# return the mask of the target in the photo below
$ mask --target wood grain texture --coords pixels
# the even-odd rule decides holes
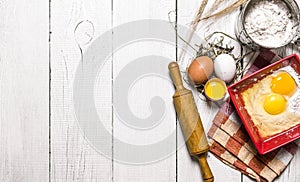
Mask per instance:
[[[298,181],[300,177],[300,162],[299,164],[300,157],[299,146],[297,152],[293,158],[290,163],[279,177],[274,180],[276,182],[296,181]],[[284,57],[292,54],[296,54],[299,55],[300,51],[299,47],[291,45],[287,45],[286,47],[277,49],[275,50],[273,50],[279,54],[279,55]],[[253,180],[247,177],[248,176],[243,176],[243,182],[248,182],[253,181]],[[299,7],[300,1],[298,0],[296,0],[296,1]],[[300,141],[299,138],[296,142],[300,145]]]
[[[0,15],[0,45],[1,49],[0,58],[0,181],[48,181],[49,151],[48,145],[49,107],[49,84],[48,29],[48,18],[49,6],[47,1],[32,0],[28,1],[0,1],[1,10]]]
[[[178,60],[181,52],[180,48],[176,49],[176,45],[156,40],[146,40],[131,42],[120,48],[115,44],[119,37],[115,31],[118,26],[138,20],[156,19],[168,21],[169,11],[171,20],[185,26],[189,27],[202,0],[185,0],[74,0],[50,1],[30,0],[26,1],[6,0],[0,2],[1,11],[0,16],[0,116],[0,181],[8,182],[23,181],[59,181],[150,182],[191,182],[202,181],[199,166],[196,161],[192,160],[184,143],[180,126],[176,124],[176,114],[173,106],[172,97],[174,89],[168,74],[168,68],[157,60],[153,60],[149,70],[153,69],[157,65],[163,65],[161,71],[162,75],[144,75],[132,81],[128,90],[113,90],[119,88],[116,82],[119,76],[127,67],[138,59],[147,56],[161,56],[173,61]],[[98,70],[94,88],[94,103],[97,109],[97,113],[109,135],[108,140],[97,136],[91,138],[85,131],[82,124],[78,122],[78,112],[85,110],[75,111],[74,100],[74,81],[78,70],[87,73],[83,66],[81,50],[84,56],[95,40],[106,32],[111,30],[111,52],[102,68]],[[118,140],[138,146],[148,145],[161,141],[175,131],[178,133],[170,140],[169,146],[172,152],[158,160],[136,165],[128,158],[122,161],[117,157],[120,152],[126,155],[129,151],[126,147],[120,148],[116,147]],[[141,120],[152,114],[152,105],[159,96],[165,108],[163,118],[158,125],[146,130],[139,130],[126,125],[115,107],[116,102],[115,93],[126,91],[129,108],[129,112]],[[234,22],[239,9],[222,18],[201,22],[195,34],[203,38],[213,31],[224,31],[234,36]],[[207,159],[216,181],[250,182],[254,180],[247,177],[225,165],[209,153]],[[212,120],[218,110],[218,106],[208,104],[200,99],[197,92],[192,88],[187,88],[192,89],[205,131],[209,129]],[[276,182],[297,181],[300,177],[300,155],[299,150],[290,164]],[[299,54],[299,49],[293,46],[278,50],[283,55],[294,53]],[[109,155],[103,155],[99,146],[95,145],[95,141],[105,142]],[[183,71],[191,59],[193,55],[187,55],[180,66]],[[94,50],[93,54],[98,55],[100,50],[109,44],[104,44],[95,46],[99,51]],[[95,118],[86,115],[86,125]],[[79,32],[75,32],[76,26],[83,20]],[[214,1],[208,1],[205,13]],[[143,158],[145,154],[138,154],[135,158]],[[224,5],[230,4],[233,0],[220,3]],[[138,72],[140,67],[136,67],[131,73]],[[150,152],[156,153],[159,149],[152,148]],[[94,30],[84,31],[92,26]],[[170,43],[176,43],[176,36]],[[137,28],[137,32],[145,27]],[[184,38],[188,35],[180,35]]]
[[[77,116],[81,113],[76,113],[74,107],[73,87],[77,69],[87,74],[89,72],[84,69],[84,65],[78,66],[83,62],[78,44],[79,43],[84,54],[91,43],[84,42],[86,34],[92,35],[92,32],[87,32],[90,30],[80,30],[81,26],[85,27],[86,19],[93,24],[95,30],[92,42],[100,35],[111,28],[111,0],[97,1],[92,0],[84,1],[79,0],[69,1],[53,1],[51,4],[51,77],[51,171],[51,181],[112,181],[112,159],[108,157],[104,157],[90,140],[104,140],[100,138],[87,138],[82,126],[78,123]],[[107,61],[108,66],[100,73],[98,78],[94,83],[102,82],[101,91],[102,95],[95,94],[95,103],[102,102],[103,106],[110,105],[109,108],[105,107],[101,108],[103,113],[102,118],[110,131],[112,118],[111,111],[111,81],[102,81],[111,79],[111,62]],[[74,30],[80,21],[84,21],[79,28],[80,33]],[[87,115],[85,119],[87,124],[94,119]],[[108,147],[111,148],[111,141],[105,141]],[[95,88],[99,85],[95,84]]]
[[[172,102],[172,94],[170,90],[175,91],[168,77],[168,69],[165,61],[161,69],[161,75],[142,75],[148,69],[144,69],[142,65],[138,65],[137,59],[142,58],[138,61],[145,61],[144,56],[161,56],[175,61],[176,53],[176,44],[169,45],[158,40],[138,40],[140,41],[131,42],[127,44],[119,50],[114,52],[113,57],[113,76],[115,85],[118,76],[120,72],[126,70],[130,64],[136,64],[136,70],[130,70],[133,72],[142,72],[137,79],[130,82],[131,85],[130,90],[120,87],[116,87],[120,90],[114,90],[115,93],[120,92],[125,92],[128,97],[124,96],[129,105],[129,112],[137,118],[136,121],[142,122],[146,118],[155,113],[151,105],[155,98],[161,97],[164,105],[165,112],[158,125],[142,130],[134,128],[125,124],[123,124],[129,121],[117,115],[117,110],[114,111],[114,146],[120,140],[127,144],[129,148],[133,146],[140,148],[144,146],[146,147],[159,142],[169,136],[176,128],[176,116]],[[122,147],[114,147],[114,153],[117,156],[119,152],[129,156],[124,159],[126,163],[120,163],[117,159],[114,163],[114,181],[122,182],[125,181],[133,181],[137,182],[142,181],[148,182],[155,181],[159,182],[166,181],[176,181],[176,159],[175,152],[176,134],[171,140],[169,144],[161,148],[153,147],[147,153],[138,153],[135,158],[145,158],[151,151],[154,154],[159,153],[159,150],[166,150],[166,146],[173,151],[168,156],[164,156],[160,159],[148,160],[138,165],[134,165],[134,162],[130,158],[128,153],[129,149],[125,145]],[[175,0],[115,0],[113,2],[113,28],[137,20],[146,20],[151,19],[168,20],[168,13],[175,10]],[[161,65],[159,59],[151,60],[148,70],[156,69],[157,65]],[[115,31],[113,37],[116,41],[121,38]],[[137,31],[143,31],[144,27],[135,27]],[[113,103],[118,104],[117,99]],[[148,27],[154,29],[157,27]],[[175,35],[173,41],[175,44]],[[134,34],[134,29],[131,34]]]
[[[203,39],[211,33],[217,31],[222,31],[232,35],[234,35],[234,20],[238,12],[235,12],[230,14],[219,19],[213,19],[206,21],[200,22],[194,36],[198,36]],[[178,153],[178,161],[177,165],[178,169],[178,181],[197,181],[201,180],[201,175],[200,170],[197,163],[196,163],[189,157],[188,152],[184,146]],[[209,153],[207,160],[210,166],[216,181],[241,181],[241,174],[237,171],[236,171],[225,165]],[[177,0],[178,12],[178,24],[181,24],[190,27],[192,22],[196,15],[197,10],[201,3],[201,1],[195,0],[188,3],[182,0]],[[193,89],[194,96],[196,99],[197,106],[205,131],[208,131],[212,123],[214,117],[218,108],[215,104],[209,104],[205,102],[199,98],[199,94]],[[183,69],[188,66],[189,62],[194,58],[187,54],[183,60],[179,60],[181,65]],[[209,1],[204,11],[204,15],[212,5],[213,1]],[[178,139],[182,138],[182,134],[180,130],[178,133]],[[180,56],[182,50],[178,50],[178,55]],[[187,38],[189,35],[180,35]],[[200,43],[194,42],[197,44],[202,44]],[[232,1],[228,1],[228,5],[229,3]],[[239,53],[239,50],[236,51]]]

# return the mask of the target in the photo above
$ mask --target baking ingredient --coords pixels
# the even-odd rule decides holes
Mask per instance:
[[[254,125],[257,127],[260,136],[265,137],[271,136],[277,134],[294,126],[300,123],[300,109],[298,104],[294,103],[298,101],[299,93],[299,89],[300,82],[298,73],[290,66],[286,66],[276,71],[257,82],[252,85],[241,93],[242,98],[244,102],[244,106],[252,120]],[[280,78],[287,79],[282,82]],[[288,93],[286,94],[280,94],[282,93]]]
[[[216,78],[212,78],[206,83],[204,89],[205,87],[205,92],[206,96],[213,100],[219,100],[223,98],[225,96],[226,92],[226,84],[221,80]]]
[[[197,58],[190,64],[190,65],[188,69],[188,73],[190,81],[194,84],[196,85],[205,83],[211,75],[213,73],[214,63],[213,63],[212,59],[207,56],[202,56]]]
[[[283,46],[287,43],[292,39],[296,32],[297,22],[291,14],[291,12],[285,2],[281,0],[263,0],[254,2],[245,15],[245,22],[244,26],[246,31],[253,41],[260,45],[264,47],[271,48]]]
[[[296,84],[293,78],[286,72],[280,72],[272,79],[271,86],[272,91],[279,94],[287,95],[291,95],[295,92],[296,88]]]
[[[264,107],[265,111],[269,113],[270,114],[275,115],[283,112],[286,108],[286,102],[285,98],[281,95],[276,93],[272,93],[268,95],[267,95],[264,101]]]
[[[227,83],[231,82],[235,75],[236,70],[236,66],[235,61],[231,55],[227,54],[221,54],[217,56],[214,61],[214,69],[216,76],[222,80],[223,80]]]

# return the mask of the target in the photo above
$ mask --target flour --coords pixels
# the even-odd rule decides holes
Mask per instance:
[[[275,47],[279,47],[283,45],[292,40],[295,34],[297,22],[294,19],[291,12],[287,6],[283,1],[279,0],[261,0],[263,1],[258,1],[254,3],[245,16],[245,29],[248,34],[251,38],[254,41],[258,44],[264,47],[270,48]]]

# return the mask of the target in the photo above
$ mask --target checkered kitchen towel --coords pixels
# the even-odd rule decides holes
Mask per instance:
[[[276,150],[264,155],[259,155],[241,122],[233,106],[228,99],[222,106],[214,118],[213,123],[208,133],[210,146],[210,151],[220,160],[231,167],[240,171],[244,174],[249,176],[259,181],[273,181],[278,176],[279,176],[289,163],[295,154],[298,148],[298,146],[294,141]],[[247,74],[250,74],[271,63],[280,59],[277,55],[272,52],[268,51],[266,52],[260,52],[255,59]]]

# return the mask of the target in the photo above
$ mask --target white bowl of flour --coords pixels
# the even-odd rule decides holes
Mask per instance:
[[[299,10],[298,6],[296,2],[291,0],[251,0],[245,7],[241,13],[240,17],[237,23],[236,31],[236,35],[239,40],[243,43],[252,47],[276,48],[284,46],[292,42],[298,38],[297,32],[299,31]]]

